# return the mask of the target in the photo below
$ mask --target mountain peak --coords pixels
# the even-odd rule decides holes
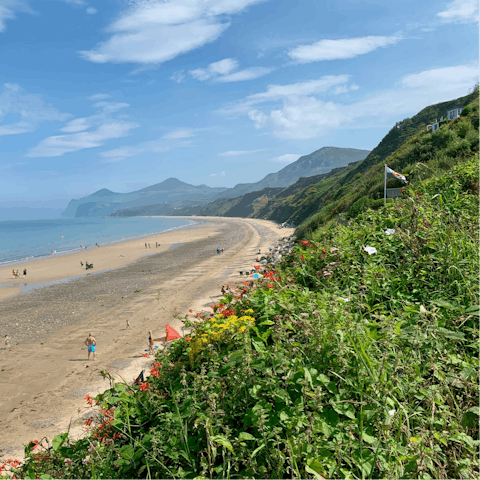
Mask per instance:
[[[102,189],[90,195],[95,196],[104,196],[115,195],[115,192],[113,192],[105,188]]]

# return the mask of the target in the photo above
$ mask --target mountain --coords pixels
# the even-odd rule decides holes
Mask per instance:
[[[119,193],[113,192],[107,189],[102,189],[90,195],[77,200],[71,200],[62,215],[65,217],[93,217],[109,215],[120,209],[145,206],[155,204],[161,204],[167,202],[176,202],[181,206],[183,201],[187,206],[194,200],[193,204],[204,203],[210,201],[213,196],[218,194],[226,189],[222,187],[212,188],[205,185],[194,186],[181,181],[175,178],[169,178],[162,182],[130,193]]]
[[[301,157],[296,161],[286,166],[276,173],[269,174],[259,181],[255,183],[239,184],[232,188],[222,192],[217,198],[230,198],[240,196],[251,192],[260,191],[266,188],[272,188],[287,187],[293,184],[301,177],[308,177],[320,174],[327,173],[333,169],[345,166],[352,162],[356,162],[365,159],[371,151],[365,150],[348,148],[328,147],[324,147],[314,152]]]

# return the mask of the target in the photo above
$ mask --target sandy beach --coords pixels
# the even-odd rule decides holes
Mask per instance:
[[[279,238],[293,234],[293,229],[281,229],[272,222],[251,219],[195,217],[196,221],[204,222],[188,229],[176,230],[147,238],[98,248],[85,252],[27,263],[28,282],[45,283],[82,275],[74,280],[53,284],[25,293],[20,293],[18,284],[26,282],[24,278],[13,280],[11,268],[0,268],[0,283],[15,283],[14,287],[0,287],[0,336],[9,335],[12,348],[0,352],[0,458],[23,458],[23,443],[45,437],[51,440],[53,436],[67,430],[70,423],[73,437],[83,435],[83,427],[78,424],[91,410],[84,399],[85,395],[95,395],[109,387],[109,381],[104,379],[100,372],[107,371],[117,379],[133,380],[150,362],[142,355],[147,347],[148,330],[152,330],[158,346],[162,346],[165,334],[165,324],[169,323],[182,333],[182,323],[176,317],[207,308],[220,297],[220,287],[226,283],[239,284],[243,279],[237,271],[253,266],[259,248],[265,251]],[[88,362],[84,340],[90,332],[97,338],[97,360]],[[80,258],[94,264],[93,274],[88,275],[80,266]],[[218,247],[224,247],[224,254],[215,254]],[[131,324],[131,331],[126,330],[126,319]],[[145,249],[145,241],[152,247]],[[162,246],[155,249],[155,242]]]

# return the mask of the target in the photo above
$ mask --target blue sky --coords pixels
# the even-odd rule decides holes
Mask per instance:
[[[325,146],[373,149],[396,122],[415,114],[425,106],[467,94],[478,80],[478,2],[474,0],[451,0],[435,2],[368,0],[305,0],[298,2],[283,0],[0,0],[0,212],[22,207],[45,208],[36,215],[52,215],[55,208],[64,208],[70,199],[84,196],[104,187],[120,193],[142,188],[172,176],[189,183],[231,187],[238,183],[255,182],[304,155]]]

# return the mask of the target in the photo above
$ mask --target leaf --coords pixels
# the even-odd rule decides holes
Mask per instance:
[[[355,413],[353,405],[351,403],[347,402],[336,403],[332,402],[331,404],[333,409],[338,413],[342,415],[346,416],[351,419],[355,419]]]
[[[314,387],[313,386],[312,377],[309,371],[306,367],[304,367],[304,371],[305,379],[309,382],[310,386],[313,390]]]
[[[238,437],[238,440],[256,440],[256,437],[247,432],[241,432]]]
[[[226,448],[233,453],[233,448],[231,442],[225,437],[220,435],[216,435],[211,437],[211,440],[221,445],[225,448]]]
[[[251,456],[252,460],[258,452],[263,448],[265,447],[265,444],[263,444],[260,446],[252,452]]]
[[[478,406],[473,406],[466,411],[469,412],[470,412],[478,416],[480,416],[480,407]]]
[[[262,322],[258,325],[260,326],[265,325],[273,325],[276,323],[270,320],[266,320]]]
[[[480,305],[474,305],[472,306],[471,306],[467,309],[466,309],[465,313],[469,315],[473,315],[480,316]]]
[[[306,472],[311,474],[317,479],[323,479],[326,477],[324,477],[318,473],[313,469],[307,465],[305,468]]]
[[[134,448],[130,445],[126,445],[122,447],[121,447],[119,451],[120,456],[128,460],[133,458],[135,454],[135,452]]]
[[[68,437],[68,432],[64,432],[66,433],[59,434],[54,437],[52,441],[52,447],[54,451],[58,451],[62,446]]]
[[[460,332],[456,332],[446,329],[442,327],[437,327],[437,331],[442,334],[447,338],[454,339],[452,340],[466,341],[464,334]]]

